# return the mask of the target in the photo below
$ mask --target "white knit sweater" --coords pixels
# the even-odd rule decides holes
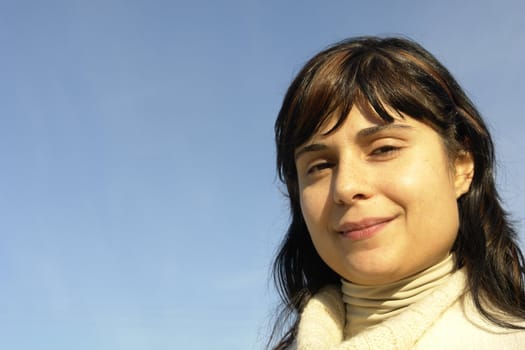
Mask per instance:
[[[403,350],[407,349],[416,350],[460,349],[465,350],[525,350],[525,331],[518,331],[500,328],[486,321],[479,315],[468,294],[465,295],[466,276],[463,271],[457,271],[444,283],[427,296],[405,309],[400,313],[385,320],[378,324],[363,331],[348,339],[344,339],[345,317],[345,308],[340,288],[333,286],[325,287],[309,301],[302,313],[296,341],[289,350]],[[524,326],[525,322],[519,323]]]

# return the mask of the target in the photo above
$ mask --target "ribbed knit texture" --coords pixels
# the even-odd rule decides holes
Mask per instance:
[[[342,279],[342,284],[343,300],[346,306],[346,325],[344,331],[344,338],[349,338],[361,332],[374,326],[387,319],[399,314],[408,307],[423,299],[441,285],[447,281],[453,273],[455,266],[453,256],[449,255],[444,260],[433,266],[415,275],[389,284],[372,286],[357,285]]]

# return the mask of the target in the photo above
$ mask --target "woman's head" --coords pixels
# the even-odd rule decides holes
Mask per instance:
[[[314,251],[304,250],[305,246],[312,245],[305,219],[296,159],[296,151],[317,136],[332,137],[348,123],[349,115],[357,111],[379,125],[395,124],[404,121],[424,126],[436,133],[443,146],[443,150],[452,172],[458,160],[474,162],[474,170],[469,173],[470,190],[458,197],[459,215],[459,231],[454,248],[460,252],[458,264],[469,263],[469,258],[462,253],[485,246],[485,238],[481,231],[472,236],[472,230],[463,228],[481,215],[480,196],[487,193],[495,195],[492,170],[493,164],[493,153],[492,142],[485,126],[477,111],[448,71],[429,53],[417,44],[406,39],[392,38],[383,39],[366,37],[340,42],[315,56],[305,65],[292,83],[286,95],[276,123],[277,164],[280,177],[287,187],[292,213],[292,221],[286,243],[289,250],[297,250],[288,257],[295,259],[294,266],[302,266],[307,280],[315,269],[327,270],[318,260],[304,255],[308,252],[315,255]],[[386,173],[383,180],[389,180]],[[304,259],[310,262],[298,263]]]
[[[301,212],[316,250],[325,263],[341,276],[355,283],[371,285],[393,282],[414,274],[436,264],[448,256],[456,238],[459,226],[457,199],[468,191],[474,166],[468,153],[462,152],[452,161],[439,134],[431,127],[408,116],[394,116],[393,122],[385,122],[371,111],[354,106],[343,123],[335,131],[329,127],[323,128],[296,150],[295,155]]]

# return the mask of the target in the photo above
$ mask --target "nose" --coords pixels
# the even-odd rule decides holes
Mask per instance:
[[[332,180],[332,192],[334,203],[341,205],[351,205],[360,200],[368,199],[372,194],[372,190],[370,172],[366,170],[366,166],[357,161],[341,161],[336,168],[334,176]]]

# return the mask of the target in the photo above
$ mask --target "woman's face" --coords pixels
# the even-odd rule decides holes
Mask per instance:
[[[327,135],[330,125],[296,150],[296,159],[302,212],[315,247],[323,260],[342,277],[355,283],[371,285],[392,282],[407,277],[435,264],[448,255],[456,237],[459,225],[457,198],[468,190],[473,173],[473,162],[469,154],[462,154],[452,161],[448,157],[441,138],[431,127],[410,117],[396,117],[394,123],[387,123],[354,105],[342,126]]]

